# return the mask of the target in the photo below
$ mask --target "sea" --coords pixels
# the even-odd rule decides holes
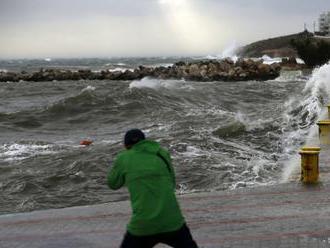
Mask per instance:
[[[147,138],[155,140],[171,152],[176,173],[178,194],[197,192],[232,190],[245,187],[258,187],[298,180],[299,157],[298,150],[315,131],[316,123],[325,113],[324,108],[330,101],[330,63],[311,71],[283,71],[277,79],[265,81],[226,82],[220,81],[206,82],[145,78],[134,81],[102,81],[92,80],[37,82],[0,82],[0,214],[85,205],[127,200],[129,196],[126,188],[115,191],[109,189],[106,180],[107,172],[111,167],[117,153],[123,149],[123,137],[126,131],[133,128],[141,128],[146,134]],[[194,61],[202,58],[157,57],[153,58],[68,59],[0,60],[0,71],[36,71],[42,68],[60,68],[73,70],[88,69],[93,71],[108,70],[114,71],[132,69],[140,65],[153,67],[160,66],[169,66],[178,61]],[[81,147],[80,142],[87,139],[92,140],[94,144]]]

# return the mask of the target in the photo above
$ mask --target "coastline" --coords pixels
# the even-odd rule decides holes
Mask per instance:
[[[139,66],[133,69],[119,70],[103,70],[99,71],[83,70],[74,71],[63,69],[41,69],[37,72],[30,72],[22,71],[17,73],[5,71],[0,72],[0,82],[9,82],[30,81],[39,82],[56,80],[61,81],[70,80],[74,81],[81,80],[136,80],[148,77],[162,79],[183,79],[193,81],[237,81],[260,80],[265,80],[274,79],[279,76],[281,66],[276,63],[268,65],[264,64],[262,60],[239,59],[235,62],[229,58],[221,60],[204,60],[192,62],[179,61],[171,66],[159,66],[153,67]]]

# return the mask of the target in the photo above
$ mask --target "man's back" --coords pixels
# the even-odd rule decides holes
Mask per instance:
[[[127,187],[130,193],[133,215],[128,226],[128,231],[134,235],[141,236],[174,231],[178,229],[185,223],[175,196],[175,176],[170,157],[167,151],[161,148],[157,142],[146,140],[142,140],[133,146],[128,150],[121,152],[116,159],[113,167],[108,176],[108,183],[111,189],[117,189],[124,185]]]

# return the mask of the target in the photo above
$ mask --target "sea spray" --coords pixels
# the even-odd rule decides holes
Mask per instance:
[[[260,58],[262,59],[264,64],[268,64],[279,63],[282,61],[282,58],[278,57],[272,58],[266,55],[264,55]]]
[[[330,63],[328,63],[319,68],[317,68],[314,70],[311,78],[307,83],[305,87],[304,92],[306,92],[310,91],[310,95],[313,97],[316,97],[324,101],[329,101],[330,91]],[[324,100],[323,97],[327,97]],[[324,103],[323,101],[322,104]]]
[[[235,63],[237,61],[239,57],[237,55],[237,51],[238,51],[240,47],[236,41],[232,41],[229,45],[227,45],[221,53],[217,55],[209,55],[204,58],[213,60],[216,59],[216,60],[228,58],[232,59]]]
[[[88,91],[86,92],[90,91],[93,92],[91,91],[95,91],[96,87],[89,85],[87,87],[81,90],[81,92],[85,92]]]
[[[60,150],[56,151],[54,145],[48,144],[36,144],[31,142],[29,143],[21,143],[5,144],[1,146],[0,147],[0,159],[5,161],[8,162],[12,162],[26,159],[34,156],[47,155],[54,154],[55,152],[59,152]]]
[[[237,51],[239,48],[239,46],[236,41],[234,41],[222,51],[220,58],[223,59],[229,57],[233,59],[233,61],[237,61],[238,57],[237,55]]]
[[[140,80],[135,80],[130,83],[129,86],[130,89],[137,88],[141,89],[145,88],[149,88],[157,90],[158,89],[163,88],[175,90],[175,89],[179,89],[194,90],[193,86],[184,80],[166,80],[156,79],[147,77]]]
[[[295,81],[305,82],[309,79],[308,76],[304,75],[302,71],[298,70],[299,71],[282,71],[279,77],[274,80],[281,83],[289,82],[287,81],[297,82]]]
[[[328,63],[319,68],[315,69],[312,74],[311,78],[307,81],[302,93],[303,95],[302,99],[290,98],[285,105],[288,110],[284,113],[284,117],[288,126],[291,130],[286,132],[286,136],[283,141],[283,144],[285,148],[284,153],[287,154],[292,154],[289,160],[286,164],[283,170],[282,179],[284,182],[288,180],[293,176],[292,174],[297,172],[299,168],[299,161],[298,148],[304,143],[311,145],[315,145],[315,137],[317,134],[318,130],[315,126],[316,122],[325,115],[326,112],[324,106],[329,102],[330,96],[330,64]]]

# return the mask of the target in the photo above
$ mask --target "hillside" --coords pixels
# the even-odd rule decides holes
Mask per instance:
[[[299,57],[304,61],[307,66],[311,67],[320,66],[326,63],[330,60],[330,39],[328,38],[314,37],[310,38],[308,38],[298,39],[292,40],[291,45],[295,48],[297,52]]]
[[[239,50],[238,55],[242,57],[260,57],[264,55],[267,55],[271,57],[298,57],[297,51],[292,45],[291,40],[299,40],[308,38],[313,37],[313,34],[306,31],[300,33],[284,36],[273,38],[255,42],[250,44],[243,47]]]

